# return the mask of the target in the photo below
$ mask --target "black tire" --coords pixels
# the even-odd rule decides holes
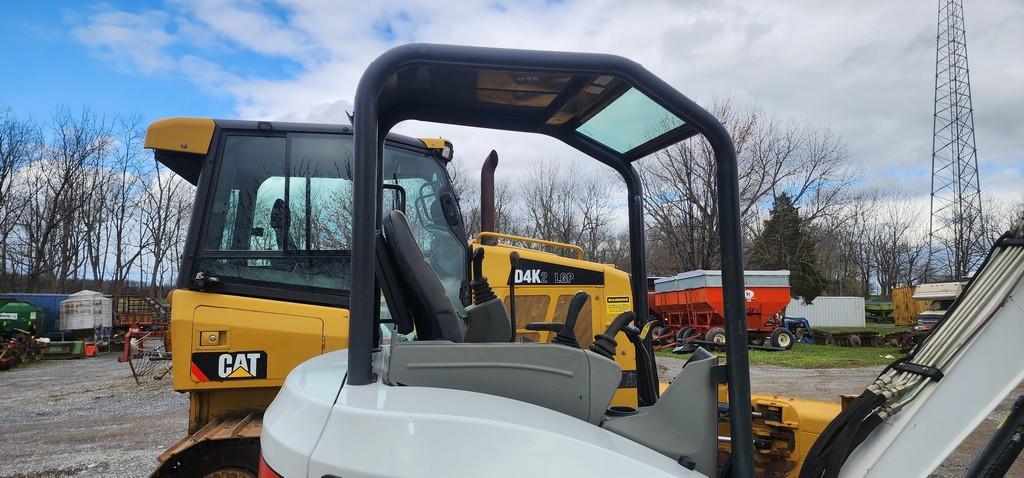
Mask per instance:
[[[770,342],[773,347],[780,348],[784,350],[790,350],[795,342],[795,338],[792,332],[784,328],[780,327],[773,330],[770,337]]]
[[[676,340],[677,344],[688,341],[688,339],[694,335],[694,328],[687,327],[677,332],[676,336]]]
[[[705,340],[709,342],[713,342],[720,345],[724,345],[726,341],[726,333],[724,329],[720,327],[713,327],[707,332],[705,336]]]

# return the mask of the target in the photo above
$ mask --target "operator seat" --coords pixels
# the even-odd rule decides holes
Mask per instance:
[[[398,272],[400,289],[397,293],[403,294],[404,301],[411,312],[418,340],[443,340],[455,342],[463,342],[465,335],[465,324],[456,312],[450,301],[440,280],[426,261],[421,249],[415,240],[404,213],[398,210],[392,210],[384,215],[382,223],[385,245],[389,252]]]
[[[288,228],[289,211],[283,199],[276,199],[272,207],[270,217],[270,225],[275,233],[275,238],[279,251],[294,251],[296,247]]]

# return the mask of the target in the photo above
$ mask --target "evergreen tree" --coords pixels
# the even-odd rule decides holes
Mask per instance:
[[[827,285],[827,281],[817,267],[816,254],[816,240],[810,230],[809,221],[801,217],[797,208],[788,194],[782,193],[776,197],[768,219],[764,223],[763,230],[754,238],[750,252],[751,267],[764,270],[785,269],[790,271],[791,296],[803,298],[805,303],[809,303],[821,293]]]

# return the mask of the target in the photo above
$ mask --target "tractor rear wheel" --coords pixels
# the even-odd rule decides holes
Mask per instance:
[[[726,334],[724,329],[720,327],[713,327],[706,333],[705,338],[707,341],[715,343],[715,344],[724,345],[726,341]]]
[[[772,331],[770,338],[770,342],[773,347],[780,348],[784,350],[790,350],[795,342],[795,338],[792,332],[782,327],[778,327]]]

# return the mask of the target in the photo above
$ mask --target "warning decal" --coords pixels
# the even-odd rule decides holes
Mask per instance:
[[[606,310],[609,315],[617,315],[632,310],[630,298],[627,296],[608,296],[607,301]]]

